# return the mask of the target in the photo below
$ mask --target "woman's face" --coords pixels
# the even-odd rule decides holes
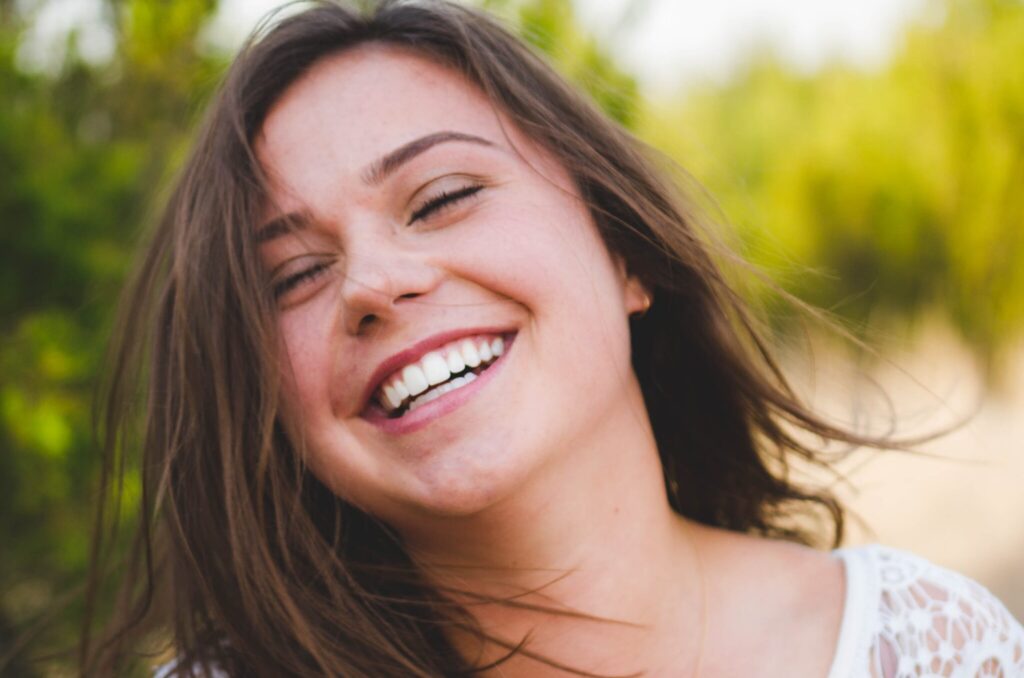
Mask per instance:
[[[268,115],[257,143],[258,154],[272,178],[272,205],[256,235],[278,299],[278,317],[286,359],[284,419],[291,437],[306,446],[312,471],[339,495],[398,526],[422,518],[473,514],[496,504],[557,465],[560,457],[591,443],[633,379],[629,363],[628,315],[643,304],[643,290],[608,253],[564,168],[510,125],[477,89],[451,70],[394,48],[368,45],[322,61],[287,90]],[[300,225],[294,229],[277,228],[274,221],[286,215]]]

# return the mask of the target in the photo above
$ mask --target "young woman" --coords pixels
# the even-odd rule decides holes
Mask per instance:
[[[174,656],[161,675],[514,676],[1008,676],[1024,674],[1024,630],[979,586],[907,554],[876,547],[827,553],[808,545],[841,540],[842,510],[831,497],[799,488],[786,478],[788,457],[820,458],[799,436],[878,446],[888,444],[834,428],[803,407],[788,387],[697,229],[691,211],[638,142],[595,110],[514,37],[475,11],[444,2],[382,2],[363,13],[325,3],[279,22],[244,48],[227,77],[151,243],[126,306],[107,419],[111,455],[133,453],[126,439],[136,375],[146,375],[142,523],[115,634],[82,640],[83,671],[89,675],[122,671],[139,630],[171,630]],[[805,507],[821,509],[821,535],[794,519]]]

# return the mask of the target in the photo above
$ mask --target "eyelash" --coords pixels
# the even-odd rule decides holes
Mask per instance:
[[[330,265],[326,263],[319,263],[284,279],[277,283],[273,287],[273,295],[276,300],[303,282],[317,278],[327,270]]]
[[[453,205],[477,193],[484,188],[480,185],[471,185],[449,192],[443,192],[431,199],[413,213],[410,218],[408,224],[411,224],[417,221],[425,218],[445,208]]]
[[[428,201],[411,215],[409,222],[411,224],[474,195],[484,188],[480,185],[471,185],[449,192],[443,192]],[[322,275],[330,266],[326,263],[319,263],[280,281],[273,286],[274,299],[278,299],[299,285]]]

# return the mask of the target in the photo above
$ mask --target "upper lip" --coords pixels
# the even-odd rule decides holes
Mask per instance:
[[[432,335],[383,360],[371,375],[361,401],[362,403],[361,411],[366,409],[371,399],[380,387],[383,381],[400,367],[414,362],[430,351],[457,339],[471,336],[487,334],[503,334],[509,331],[507,328],[492,327],[463,328],[450,330]]]

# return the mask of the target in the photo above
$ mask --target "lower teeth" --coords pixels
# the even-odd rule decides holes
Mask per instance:
[[[420,406],[429,402],[445,394],[468,384],[475,380],[478,376],[473,372],[466,372],[466,373],[441,385],[410,402],[407,411],[411,412]]]

